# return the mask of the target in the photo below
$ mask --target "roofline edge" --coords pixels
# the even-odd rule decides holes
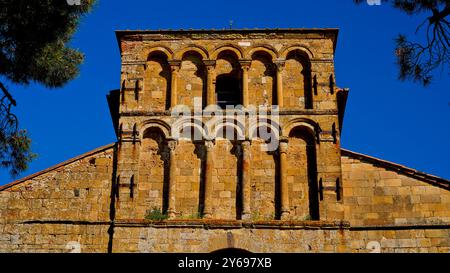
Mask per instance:
[[[368,161],[373,164],[381,166],[385,168],[419,180],[450,191],[450,180],[449,180],[433,175],[399,164],[388,161],[367,155],[360,153],[341,148],[341,156],[347,156]]]
[[[67,165],[76,161],[95,154],[114,147],[116,144],[115,142],[97,148],[95,149],[74,157],[52,166],[45,169],[32,174],[17,180],[11,182],[4,185],[0,186],[0,192],[4,190],[14,186],[22,183],[28,180],[32,179],[36,177],[54,170],[63,166]]]

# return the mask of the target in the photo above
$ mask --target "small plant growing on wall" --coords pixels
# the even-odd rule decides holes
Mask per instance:
[[[168,215],[163,213],[162,213],[161,209],[157,207],[153,207],[151,210],[147,210],[145,217],[145,219],[150,220],[152,220],[159,221],[168,219]]]

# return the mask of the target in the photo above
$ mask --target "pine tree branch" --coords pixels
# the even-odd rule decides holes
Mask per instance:
[[[5,97],[8,98],[12,105],[16,106],[17,105],[15,100],[14,100],[12,96],[5,87],[1,81],[0,84],[0,88],[3,92]]]

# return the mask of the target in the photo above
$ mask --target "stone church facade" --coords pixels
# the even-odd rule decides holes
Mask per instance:
[[[30,176],[0,187],[0,252],[209,252],[227,249],[238,249],[254,252],[450,252],[450,181],[396,164],[340,148],[340,139],[348,90],[336,86],[334,74],[334,56],[338,33],[338,29],[266,29],[260,30],[116,31],[122,61],[120,89],[111,91],[108,100],[118,142],[97,149]]]

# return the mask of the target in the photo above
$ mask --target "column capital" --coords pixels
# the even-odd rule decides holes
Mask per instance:
[[[241,143],[242,148],[246,149],[250,148],[251,144],[251,140],[243,140]]]
[[[171,71],[174,72],[178,72],[178,71],[180,68],[181,64],[181,60],[169,60],[168,63],[171,68]]]
[[[288,149],[288,143],[287,139],[280,139],[279,148],[280,153],[287,153]]]
[[[174,60],[168,60],[168,64],[171,66],[180,66],[181,64],[181,60],[177,60],[173,59]]]
[[[216,60],[203,60],[203,64],[207,67],[208,71],[210,68],[214,68],[216,64]]]
[[[175,140],[168,140],[167,143],[167,145],[171,152],[175,151],[175,149],[177,145],[177,141]]]
[[[239,63],[241,67],[241,69],[246,70],[248,70],[250,67],[252,60],[250,59],[241,59],[240,58]]]
[[[276,59],[274,62],[275,65],[278,72],[280,72],[284,70],[286,60],[284,59]]]
[[[215,144],[213,140],[205,140],[204,144],[208,152],[209,151],[213,149],[211,148],[213,148]]]

